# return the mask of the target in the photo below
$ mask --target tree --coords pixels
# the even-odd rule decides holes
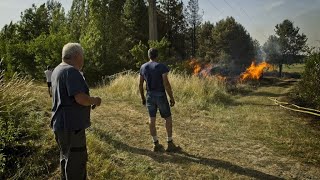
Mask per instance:
[[[250,65],[250,64],[253,59],[255,54],[254,49],[253,40],[249,34],[241,24],[237,23],[233,17],[227,17],[226,19],[218,22],[213,30],[213,45],[216,50],[216,54],[225,54],[229,55],[234,64],[240,66],[246,66]]]
[[[279,40],[275,35],[271,35],[268,39],[266,43],[263,46],[263,50],[266,54],[266,59],[269,63],[274,64],[278,64],[280,62],[281,56],[281,50],[279,42]]]
[[[148,0],[148,6],[149,26],[149,40],[158,40],[158,23],[157,18],[158,20],[156,5],[156,0]]]
[[[67,28],[66,30],[67,24],[67,20],[65,14],[64,8],[63,8],[61,3],[54,0],[49,0],[47,3],[47,8],[49,13],[50,29],[50,33],[58,33],[61,31],[65,31],[63,32],[67,33]]]
[[[253,43],[255,56],[254,57],[255,61],[260,62],[264,60],[263,57],[263,53],[262,48],[258,40],[254,40]]]
[[[294,63],[299,62],[302,58],[303,53],[307,52],[308,48],[306,44],[307,40],[307,39],[306,35],[302,33],[300,34],[299,32],[300,28],[298,27],[294,27],[293,22],[289,20],[285,19],[282,23],[276,25],[275,27],[275,31],[278,38],[278,40],[280,47],[281,55],[282,57],[280,58],[278,63],[279,67],[279,75],[281,78],[283,64],[290,64]]]
[[[146,44],[147,44],[149,36],[147,35],[149,34],[148,29],[148,19],[144,18],[149,15],[148,14],[148,10],[144,0],[126,0],[125,4],[124,4],[122,17],[121,19],[124,27],[123,32],[124,43],[121,43],[121,49],[123,49],[123,51],[120,58],[121,60],[126,62],[126,66],[133,67],[135,67],[135,65],[139,60],[132,58],[131,54],[129,53],[128,49],[132,49],[133,47],[139,43]]]
[[[197,42],[198,46],[197,50],[197,54],[200,58],[204,58],[207,61],[209,61],[213,59],[215,55],[217,55],[214,50],[215,50],[213,44],[214,43],[213,40],[212,31],[213,33],[214,26],[213,24],[209,22],[206,22],[200,26],[197,35]]]
[[[198,0],[189,0],[187,7],[185,12],[187,21],[189,25],[192,29],[192,36],[191,40],[192,48],[192,56],[195,56],[196,52],[196,29],[201,23],[202,19],[202,15],[199,14],[199,7]]]
[[[88,0],[73,0],[72,3],[71,9],[70,9],[68,17],[69,19],[69,30],[71,35],[71,39],[72,41],[79,42],[80,38],[81,35],[85,33],[83,32],[86,28],[89,22],[89,9]]]
[[[21,21],[19,21],[18,32],[21,40],[26,42],[31,40],[37,37],[43,33],[45,34],[49,34],[49,32],[50,22],[48,9],[47,9],[45,4],[43,4],[38,7],[34,4],[33,3],[32,7],[24,11],[24,13],[21,13]]]
[[[146,43],[148,40],[148,19],[144,18],[149,15],[148,14],[148,10],[144,0],[126,0],[126,1],[123,8],[122,21],[125,28],[125,35],[128,43],[128,40],[131,45],[134,44],[138,44],[140,40],[141,41]]]
[[[161,1],[160,2],[160,10],[161,12],[159,14],[161,21],[159,21],[160,27],[162,26],[165,29],[162,29],[162,33],[164,33],[164,35],[160,33],[160,37],[161,37],[165,36],[167,40],[168,39],[171,44],[169,49],[169,53],[170,57],[173,54],[172,51],[177,51],[179,56],[184,57],[184,53],[185,49],[184,44],[185,35],[184,37],[185,27],[186,25],[184,16],[183,11],[183,3],[182,1],[178,2],[177,0],[163,0]]]

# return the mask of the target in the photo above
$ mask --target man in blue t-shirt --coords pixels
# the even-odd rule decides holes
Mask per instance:
[[[51,123],[60,152],[61,179],[86,179],[86,172],[87,154],[85,129],[90,126],[90,107],[93,105],[100,106],[102,100],[98,97],[91,97],[89,93],[89,89],[83,77],[80,73],[84,63],[83,54],[83,50],[80,44],[76,43],[68,43],[63,47],[62,54],[62,62],[54,70],[51,77],[52,83],[52,88],[53,102]]]
[[[159,142],[155,125],[156,119],[156,114],[158,109],[159,109],[161,117],[165,119],[166,123],[167,138],[168,146],[166,150],[168,152],[172,152],[180,150],[180,147],[175,145],[172,138],[172,119],[170,107],[174,106],[175,102],[173,95],[172,89],[170,83],[168,79],[168,74],[169,70],[167,66],[163,64],[157,62],[158,52],[156,49],[152,48],[148,50],[148,56],[150,61],[142,65],[140,69],[140,77],[139,88],[143,105],[146,105],[149,113],[150,121],[149,126],[151,135],[153,139],[154,145],[153,151],[162,151],[164,148]],[[146,82],[146,87],[147,93],[145,98],[143,86],[144,82]],[[170,106],[168,101],[166,93],[170,96]]]

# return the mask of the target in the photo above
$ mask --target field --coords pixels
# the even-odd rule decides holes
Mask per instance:
[[[296,81],[295,79],[279,79],[271,77],[266,77],[258,83],[238,85],[232,92],[225,88],[224,83],[214,79],[200,79],[196,77],[178,74],[172,74],[170,77],[177,103],[172,109],[174,122],[174,142],[182,147],[183,151],[179,153],[156,153],[151,151],[152,143],[148,128],[148,121],[146,109],[140,103],[137,86],[137,77],[135,73],[121,74],[108,84],[91,90],[92,95],[102,96],[103,105],[92,111],[92,127],[87,130],[89,159],[88,166],[88,177],[93,180],[100,179],[320,179],[320,165],[320,124],[312,117],[281,109],[266,97],[275,97],[282,100],[287,100],[287,97]],[[59,179],[58,156],[52,134],[48,128],[46,135],[46,147],[50,147],[54,153],[50,153],[51,167],[41,178]],[[158,135],[162,144],[166,147],[164,122],[159,118],[157,122]],[[43,94],[41,98],[47,98],[46,111],[50,108],[50,99]]]

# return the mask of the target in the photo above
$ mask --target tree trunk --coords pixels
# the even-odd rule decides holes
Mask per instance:
[[[192,40],[192,55],[194,58],[195,54],[195,48],[196,34],[196,28],[195,30],[196,27],[194,23],[193,25]]]
[[[279,76],[281,79],[282,75],[283,65],[281,62],[279,65]]]
[[[156,4],[156,0],[148,0],[149,6],[149,40],[158,40],[158,36],[157,23],[157,15]]]

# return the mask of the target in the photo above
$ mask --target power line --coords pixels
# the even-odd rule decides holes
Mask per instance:
[[[213,6],[218,12],[219,10],[219,13],[217,17],[218,17],[223,14],[223,11],[222,11],[214,5],[214,4],[211,0],[207,0],[211,6]]]
[[[241,12],[247,16],[249,20],[253,25],[257,26],[253,20],[253,18],[251,18],[245,10],[246,9],[241,8],[239,4],[238,5],[240,8]],[[227,0],[224,0],[224,1],[232,10],[236,11],[236,9],[232,6],[231,5]],[[268,38],[263,32],[262,34],[259,30],[258,34],[263,37]]]

